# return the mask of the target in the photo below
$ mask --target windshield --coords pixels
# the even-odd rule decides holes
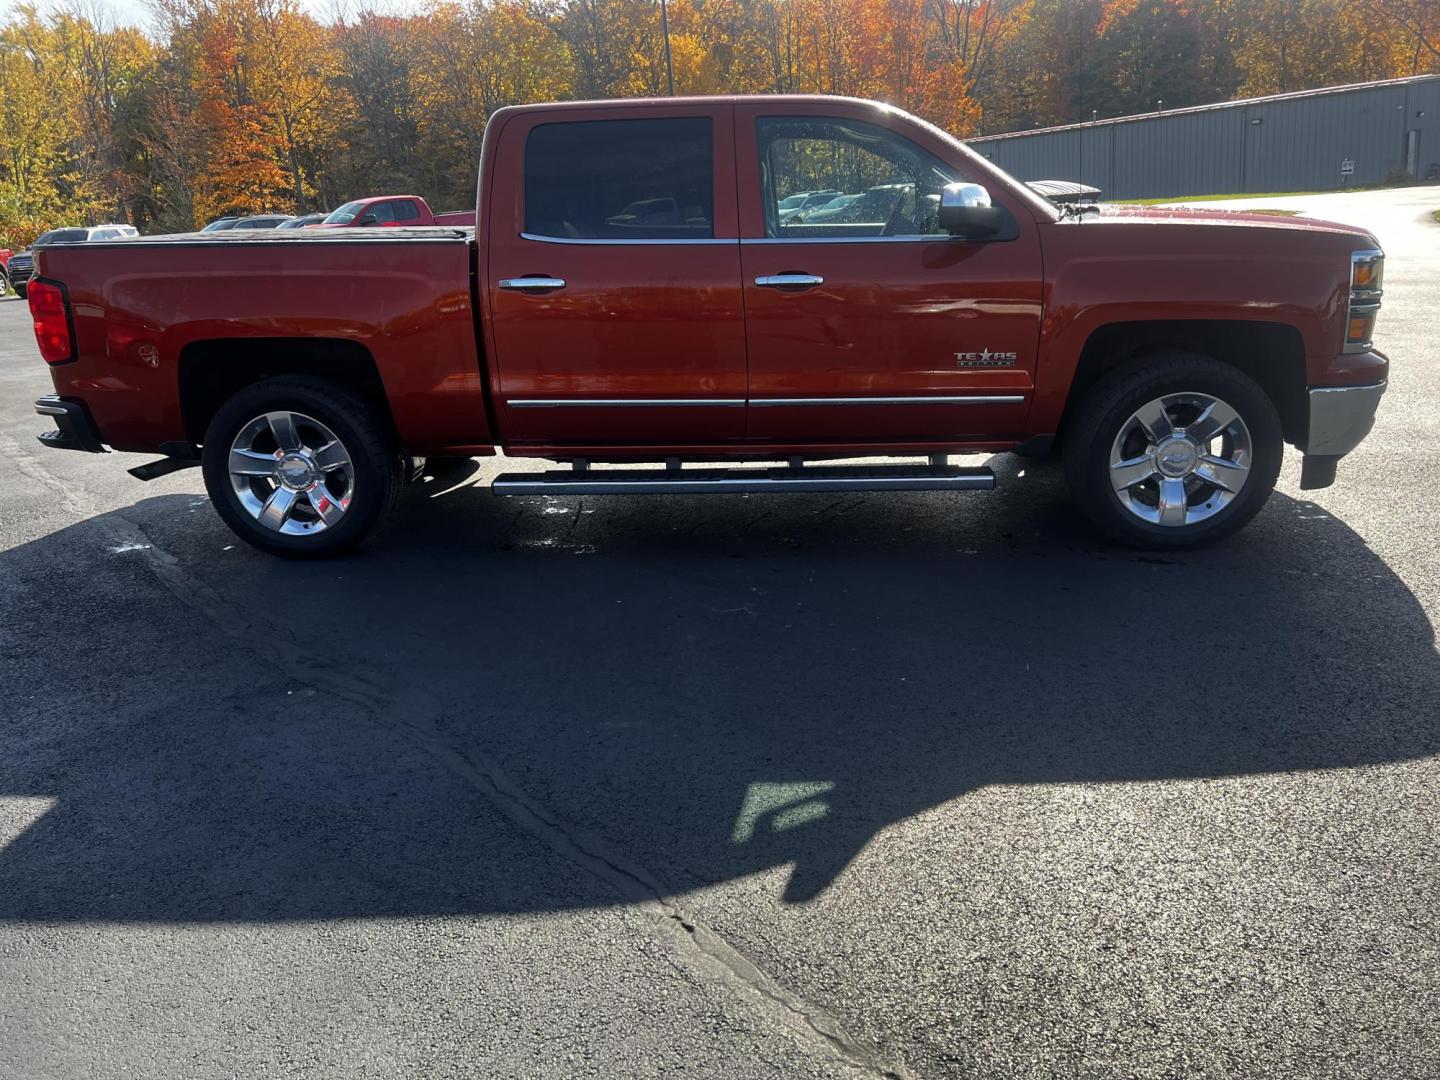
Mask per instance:
[[[781,200],[778,204],[778,209],[785,210],[799,208],[804,202],[807,196],[801,195],[792,195]]]
[[[363,206],[363,200],[357,200],[343,205],[324,219],[324,224],[348,224],[353,221]]]
[[[205,226],[201,231],[206,233],[211,232],[228,230],[234,227],[238,219],[232,218],[227,218],[212,222]]]
[[[36,246],[43,244],[79,242],[85,242],[88,238],[88,230],[81,228],[67,228],[47,231],[39,236],[34,242]]]

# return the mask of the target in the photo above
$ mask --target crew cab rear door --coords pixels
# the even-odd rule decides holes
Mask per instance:
[[[697,446],[744,437],[746,365],[733,161],[733,108],[724,102],[676,105],[519,109],[502,118],[488,179],[485,283],[496,403],[507,442],[567,446]]]
[[[1022,433],[1033,387],[1042,303],[1041,253],[1035,222],[1023,205],[1009,206],[1015,227],[991,241],[959,239],[940,230],[937,217],[940,190],[950,182],[973,182],[963,152],[923,126],[876,106],[785,102],[743,102],[736,109],[737,174],[749,357],[749,436],[753,439],[799,442],[893,442],[985,440]],[[837,190],[836,202],[781,216],[778,202],[797,191]],[[997,206],[1007,194],[990,191]]]

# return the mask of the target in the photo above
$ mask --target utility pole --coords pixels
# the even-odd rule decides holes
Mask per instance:
[[[668,22],[668,12],[666,0],[660,0],[666,69],[668,93],[669,96],[675,96],[671,55],[670,40]]]

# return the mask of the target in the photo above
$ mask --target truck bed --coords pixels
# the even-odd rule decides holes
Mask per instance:
[[[38,252],[38,273],[64,282],[71,302],[78,359],[56,367],[57,392],[86,399],[104,442],[119,450],[156,451],[165,443],[200,441],[206,416],[195,404],[195,386],[225,388],[231,371],[264,363],[267,355],[305,356],[320,374],[339,364],[365,370],[387,400],[401,443],[415,453],[487,453],[492,449],[473,307],[474,230],[463,226],[198,233],[49,247]]]

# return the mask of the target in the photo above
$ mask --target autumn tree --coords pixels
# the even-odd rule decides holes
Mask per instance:
[[[190,229],[221,212],[302,211],[380,192],[417,192],[441,207],[468,205],[484,129],[497,109],[525,101],[664,94],[669,87],[659,0],[433,0],[423,13],[400,17],[361,7],[320,22],[293,0],[147,0],[155,17],[149,32],[114,24],[100,0],[59,0],[45,15],[27,0],[0,18],[0,243],[20,243],[42,227],[125,218],[148,229]],[[1023,129],[1232,98],[1440,70],[1440,0],[668,0],[670,65],[677,93],[816,93],[866,96],[894,103],[959,134]]]

